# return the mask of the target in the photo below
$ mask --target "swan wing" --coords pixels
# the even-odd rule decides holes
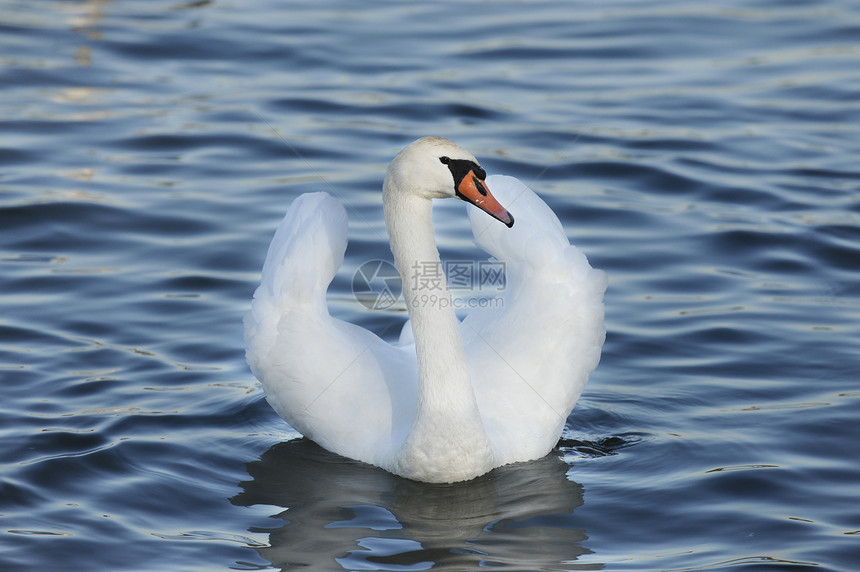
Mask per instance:
[[[606,274],[591,267],[583,253],[570,243],[558,218],[536,194],[515,178],[495,175],[487,178],[486,183],[492,193],[515,217],[515,225],[509,229],[476,209],[468,209],[476,244],[505,265],[506,285],[497,303],[471,311],[462,324],[465,349],[482,418],[499,460],[505,463],[531,459],[546,455],[557,442],[567,418],[591,373],[597,365],[605,336],[603,298],[606,285]]]
[[[266,256],[260,283],[244,321],[247,360],[253,372],[263,385],[269,404],[296,430],[329,450],[384,467],[390,463],[393,452],[403,439],[414,411],[417,377],[414,354],[393,346],[366,329],[332,317],[326,304],[326,290],[342,263],[347,242],[347,217],[343,205],[326,193],[308,193],[296,199],[279,225]]]

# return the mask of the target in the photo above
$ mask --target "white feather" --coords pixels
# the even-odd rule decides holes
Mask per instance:
[[[558,218],[536,194],[512,177],[491,176],[486,181],[492,195],[516,217],[511,229],[476,208],[470,208],[470,219],[477,244],[505,266],[508,280],[498,303],[472,311],[459,326],[452,307],[416,303],[428,292],[403,284],[411,319],[397,344],[389,344],[367,330],[329,316],[324,293],[344,258],[347,222],[344,206],[325,193],[306,194],[296,199],[279,226],[266,257],[261,282],[245,320],[248,363],[263,384],[270,404],[292,427],[329,450],[416,480],[447,482],[471,479],[499,465],[543,457],[552,449],[592,370],[596,367],[604,337],[602,296],[606,286],[605,273],[591,268],[583,254],[569,243]],[[430,197],[453,196],[453,177],[439,158],[474,160],[471,155],[446,139],[428,138],[409,145],[391,164],[384,187],[384,203],[395,262],[407,277],[410,263],[439,260],[433,235]]]

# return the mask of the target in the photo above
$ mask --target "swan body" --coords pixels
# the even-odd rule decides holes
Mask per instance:
[[[557,217],[538,196],[513,177],[487,176],[470,153],[444,138],[422,138],[403,149],[388,168],[382,190],[385,218],[410,317],[397,344],[388,343],[369,331],[329,315],[325,291],[343,261],[346,244],[347,215],[341,203],[324,192],[298,196],[277,229],[264,264],[261,281],[244,322],[248,364],[263,385],[270,405],[295,429],[330,451],[384,468],[403,477],[426,482],[466,481],[501,465],[544,457],[558,441],[566,420],[598,360],[604,337],[602,296],[606,286],[606,274],[590,267],[584,255],[570,244]],[[432,199],[456,196],[477,206],[468,213],[477,244],[505,266],[506,282],[498,303],[474,310],[459,324],[445,280],[421,280],[416,270],[441,264],[432,225]]]

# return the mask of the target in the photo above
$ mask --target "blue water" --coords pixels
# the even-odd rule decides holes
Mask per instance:
[[[831,1],[484,2],[379,3],[2,0],[0,12],[0,570],[225,570],[229,569],[460,570],[494,567],[511,570],[857,570],[860,562],[860,5]],[[349,291],[354,269],[367,260],[388,259],[379,191],[386,163],[407,143],[428,133],[449,136],[474,152],[488,172],[516,175],[545,197],[574,241],[608,277],[605,351],[553,455],[539,461],[500,469],[472,482],[446,486],[420,485],[327,453],[299,437],[272,412],[244,362],[241,325],[274,228],[293,197],[325,189],[349,204],[351,242],[343,270],[329,292],[334,313],[391,338],[405,319],[401,307],[369,312]],[[443,257],[477,259],[461,205],[439,204],[438,231]]]

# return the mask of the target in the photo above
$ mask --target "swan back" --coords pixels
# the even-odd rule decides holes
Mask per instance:
[[[294,429],[332,451],[391,469],[394,453],[404,438],[414,415],[416,396],[414,356],[390,345],[368,330],[332,317],[326,304],[326,289],[342,263],[346,244],[347,218],[342,204],[325,192],[300,195],[293,203],[275,233],[264,264],[260,283],[244,320],[247,361],[256,377],[262,382],[269,403]]]
[[[469,216],[475,241],[478,246],[493,256],[514,265],[514,270],[518,269],[520,264],[526,264],[535,269],[545,266],[556,256],[560,255],[571,245],[556,214],[530,188],[514,177],[494,175],[487,178],[487,185],[497,198],[511,211],[516,213],[518,223],[509,229],[502,227],[474,210],[469,209]]]
[[[324,298],[327,287],[342,264],[347,244],[347,215],[342,203],[324,192],[301,194],[295,201],[278,227],[268,250],[262,272],[261,287],[265,288],[270,299],[279,303],[279,310]]]
[[[568,415],[579,397],[590,374],[597,365],[605,336],[602,299],[606,286],[606,274],[591,267],[583,253],[570,244],[557,217],[535,193],[514,177],[492,176],[487,178],[487,185],[495,195],[515,213],[517,224],[509,230],[469,209],[475,242],[505,266],[507,280],[498,304],[471,311],[462,324],[464,342],[478,402],[494,448],[505,462],[541,457],[558,441]]]

